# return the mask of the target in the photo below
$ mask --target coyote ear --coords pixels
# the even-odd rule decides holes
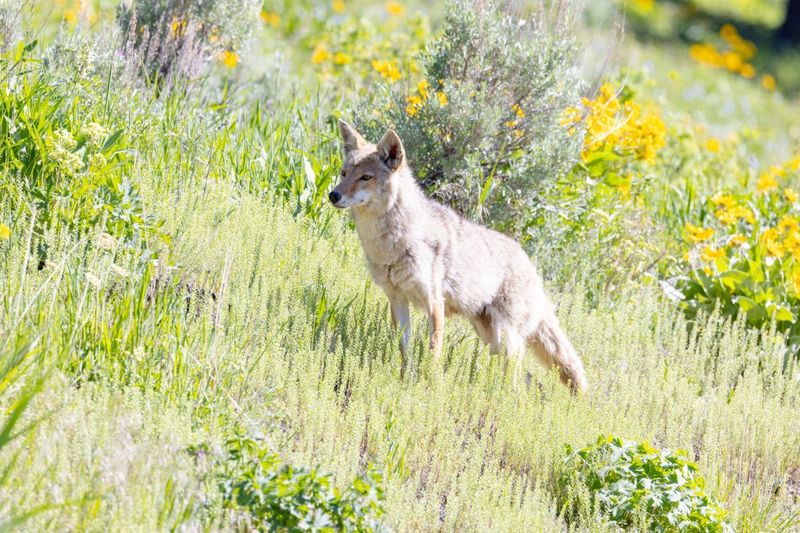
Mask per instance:
[[[403,146],[399,137],[395,131],[390,129],[384,135],[377,145],[377,150],[382,161],[392,170],[397,170],[403,161],[405,155]]]
[[[361,135],[345,121],[339,119],[338,124],[340,133],[344,142],[345,152],[356,150],[367,144]]]

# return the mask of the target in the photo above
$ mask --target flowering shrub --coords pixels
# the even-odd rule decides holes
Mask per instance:
[[[576,68],[576,47],[563,19],[551,20],[545,15],[521,16],[491,4],[476,6],[469,2],[449,3],[442,35],[427,46],[421,58],[423,74],[415,83],[393,81],[393,72],[382,64],[377,65],[384,79],[382,96],[376,100],[364,98],[354,116],[360,127],[377,139],[389,125],[396,129],[405,143],[409,159],[417,175],[430,193],[469,216],[484,217],[509,231],[519,231],[520,221],[535,202],[536,192],[540,185],[567,171],[573,165],[578,142],[557,126],[561,110],[577,102],[582,83]]]
[[[631,87],[604,83],[594,98],[583,98],[580,106],[569,106],[562,114],[561,125],[572,136],[582,140],[579,161],[547,191],[539,219],[545,219],[548,213],[558,213],[557,224],[550,224],[548,239],[556,243],[583,242],[583,255],[605,274],[608,286],[617,285],[644,272],[660,254],[658,242],[652,235],[654,228],[640,207],[652,177],[651,172],[659,153],[666,143],[666,127],[656,110],[637,101]]]
[[[158,0],[138,0],[133,3],[122,2],[117,9],[117,21],[126,40],[125,51],[131,68],[143,68],[143,73],[148,79],[159,82],[171,82],[176,76],[186,78],[194,77],[203,65],[213,58],[218,58],[225,66],[232,67],[238,62],[238,53],[246,44],[253,29],[257,23],[260,0],[187,0],[180,2],[165,2]]]
[[[726,513],[714,500],[705,493],[704,480],[698,473],[697,466],[688,459],[686,452],[682,450],[656,449],[646,442],[638,443],[611,436],[600,436],[595,444],[574,452],[567,446],[568,458],[564,461],[568,468],[558,482],[562,492],[562,505],[568,516],[577,514],[582,504],[584,512],[597,508],[603,517],[619,527],[653,531],[727,532],[733,530],[724,520]]]
[[[694,221],[686,224],[684,238],[689,248],[678,266],[680,273],[672,279],[683,299],[682,304],[692,317],[700,310],[710,311],[716,307],[729,316],[745,314],[748,324],[760,328],[775,322],[778,330],[789,335],[790,345],[796,350],[800,342],[800,330],[796,318],[800,312],[800,212],[798,208],[798,193],[786,185],[789,178],[799,176],[800,156],[783,165],[770,167],[759,176],[753,189],[747,193],[720,192],[704,199]]]

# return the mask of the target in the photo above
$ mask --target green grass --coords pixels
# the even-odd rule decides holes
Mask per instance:
[[[434,364],[427,349],[425,317],[415,314],[411,369],[403,378],[386,300],[369,278],[360,245],[347,215],[326,206],[323,196],[339,171],[338,143],[330,117],[348,105],[329,82],[309,86],[304,64],[296,75],[276,76],[276,94],[245,78],[207,81],[196,95],[154,98],[144,89],[97,99],[128,133],[131,173],[141,191],[143,212],[162,222],[167,241],[152,237],[132,248],[102,246],[100,226],[77,235],[64,226],[38,235],[30,206],[0,200],[0,222],[11,226],[11,238],[0,242],[0,527],[33,531],[230,530],[243,527],[243,516],[224,507],[213,464],[229,438],[242,433],[258,434],[285,461],[326,471],[341,488],[374,464],[384,475],[386,524],[391,530],[614,531],[593,509],[581,509],[576,522],[565,521],[557,482],[565,471],[566,445],[579,450],[605,433],[687,451],[706,480],[706,491],[729,510],[728,521],[738,531],[791,531],[800,527],[797,474],[800,470],[800,366],[786,357],[783,338],[711,315],[691,323],[655,286],[640,282],[611,293],[601,291],[603,273],[582,258],[580,242],[565,257],[549,255],[546,241],[533,244],[547,279],[571,279],[548,284],[563,325],[585,363],[592,392],[585,397],[573,398],[555,376],[527,357],[528,385],[515,390],[501,357],[490,356],[465,321],[449,318],[441,364]],[[624,56],[635,66],[653,60],[651,79],[641,83],[643,97],[657,101],[671,121],[689,116],[721,134],[747,127],[768,133],[752,146],[766,161],[782,159],[795,148],[789,111],[797,102],[766,93],[755,84],[704,71],[681,53],[628,40]],[[47,263],[37,270],[36,239],[46,239],[51,251]],[[696,84],[712,95],[698,102],[684,96]],[[730,177],[714,175],[711,183],[730,183]],[[189,453],[203,445],[208,454]]]
[[[154,300],[139,297],[153,279],[134,270],[123,286],[111,290],[104,257],[69,262],[72,280],[47,283],[47,271],[33,274],[24,282],[28,293],[45,288],[19,332],[40,335],[45,351],[57,368],[25,417],[43,417],[33,431],[14,442],[13,448],[25,450],[7,482],[11,512],[65,500],[65,506],[33,517],[27,528],[161,529],[180,519],[203,521],[205,501],[213,512],[219,497],[202,481],[207,472],[185,449],[202,442],[219,446],[236,425],[260,433],[285,457],[300,464],[321,465],[344,484],[370,461],[386,470],[387,522],[399,531],[441,525],[446,529],[564,529],[553,491],[567,444],[578,448],[605,431],[692,451],[712,493],[731,510],[730,521],[741,530],[763,530],[786,515],[791,501],[779,489],[787,473],[798,466],[799,391],[796,368],[782,373],[782,343],[709,316],[690,333],[678,312],[652,292],[588,309],[577,286],[559,293],[560,317],[585,361],[593,393],[587,398],[572,398],[554,376],[525,361],[533,379],[530,388],[514,391],[499,358],[489,356],[463,322],[450,321],[442,369],[434,368],[419,336],[415,347],[414,370],[402,381],[384,300],[368,279],[356,239],[340,216],[322,236],[281,209],[223,183],[188,193],[174,208],[177,278],[208,281],[218,297],[186,315],[184,295],[172,284],[155,290]],[[98,274],[111,298],[79,281],[86,268]],[[90,362],[104,370],[86,383],[73,366]],[[8,261],[2,288],[7,295],[21,271]],[[71,329],[81,324],[74,349],[63,353]],[[79,295],[79,313],[67,296],[71,285]],[[116,339],[131,339],[126,348],[106,346]],[[322,294],[328,307],[319,315]]]

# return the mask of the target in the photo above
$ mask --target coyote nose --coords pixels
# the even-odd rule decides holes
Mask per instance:
[[[331,203],[336,204],[341,198],[341,194],[335,190],[330,192],[329,197]]]

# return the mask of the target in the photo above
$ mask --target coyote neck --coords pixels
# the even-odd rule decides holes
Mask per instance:
[[[389,200],[385,205],[358,207],[351,210],[359,237],[368,260],[374,265],[390,265],[399,261],[409,250],[409,237],[414,234],[412,227],[420,223],[419,218],[426,215],[424,209],[419,209],[424,197],[411,176],[398,176]]]

